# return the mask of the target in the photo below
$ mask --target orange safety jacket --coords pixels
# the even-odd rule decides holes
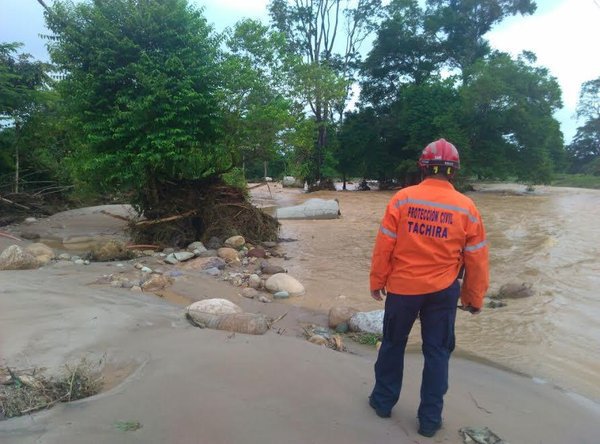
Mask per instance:
[[[452,184],[444,180],[427,178],[421,184],[401,189],[389,202],[377,236],[373,253],[370,277],[370,290],[386,289],[390,293],[405,295],[421,295],[443,290],[452,284],[464,266],[465,273],[461,290],[461,303],[481,309],[489,283],[488,250],[484,227],[480,214],[472,200],[454,189]]]

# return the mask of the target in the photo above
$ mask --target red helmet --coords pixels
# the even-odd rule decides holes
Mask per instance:
[[[427,145],[420,156],[418,164],[422,169],[430,166],[448,166],[459,170],[460,164],[459,153],[455,146],[442,138]]]

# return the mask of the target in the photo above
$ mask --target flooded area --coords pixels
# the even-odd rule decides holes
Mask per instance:
[[[489,185],[470,195],[482,212],[490,244],[491,282],[490,293],[494,293],[501,285],[511,282],[527,282],[533,285],[537,295],[528,299],[508,300],[508,306],[495,309],[486,309],[478,317],[459,312],[457,322],[457,353],[481,359],[532,376],[537,382],[552,384],[598,402],[600,394],[600,300],[597,290],[600,286],[600,224],[600,190],[540,187],[533,193],[523,193],[525,186]],[[296,239],[282,244],[282,250],[290,258],[282,264],[306,286],[306,296],[291,299],[289,303],[313,309],[326,310],[337,304],[351,305],[361,310],[371,310],[384,308],[369,297],[368,278],[372,247],[384,209],[393,192],[321,192],[307,195],[298,190],[280,190],[270,191],[274,201],[286,205],[298,203],[313,197],[339,200],[342,214],[339,220],[282,221],[281,237]],[[419,332],[414,328],[409,344],[410,349],[418,350]]]

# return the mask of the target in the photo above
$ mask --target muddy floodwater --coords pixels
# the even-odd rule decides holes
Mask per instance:
[[[488,185],[469,195],[478,205],[484,219],[490,244],[491,278],[490,295],[507,282],[527,282],[533,285],[537,295],[527,299],[509,300],[506,307],[486,310],[476,317],[459,311],[457,323],[457,352],[529,375],[542,384],[552,384],[598,403],[600,399],[600,195],[598,190],[540,187],[532,193],[523,193],[524,186]],[[282,244],[282,250],[291,258],[283,263],[290,273],[305,284],[307,295],[293,299],[288,303],[326,311],[335,304],[351,305],[364,311],[384,308],[369,297],[368,278],[372,247],[384,209],[393,192],[323,192],[307,195],[298,191],[291,200],[289,193],[275,194],[274,201],[300,202],[310,197],[338,198],[343,218],[336,220],[302,221],[283,221],[281,236],[298,240]],[[409,349],[418,350],[419,333],[417,327],[410,336]]]

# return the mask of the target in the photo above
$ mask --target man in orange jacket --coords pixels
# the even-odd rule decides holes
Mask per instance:
[[[418,161],[425,178],[420,184],[402,189],[389,202],[377,236],[373,253],[370,277],[371,296],[379,302],[386,295],[382,342],[375,367],[375,385],[368,401],[379,417],[389,417],[400,395],[403,375],[404,354],[408,336],[418,315],[420,319],[424,365],[421,388],[421,402],[418,410],[419,434],[432,437],[442,425],[443,398],[448,388],[448,362],[455,343],[454,328],[457,306],[459,297],[463,308],[473,314],[480,313],[489,282],[488,250],[483,223],[478,210],[471,199],[456,191],[450,181],[460,165],[458,150],[451,143],[441,139],[427,145]],[[464,270],[462,288],[457,280]]]

